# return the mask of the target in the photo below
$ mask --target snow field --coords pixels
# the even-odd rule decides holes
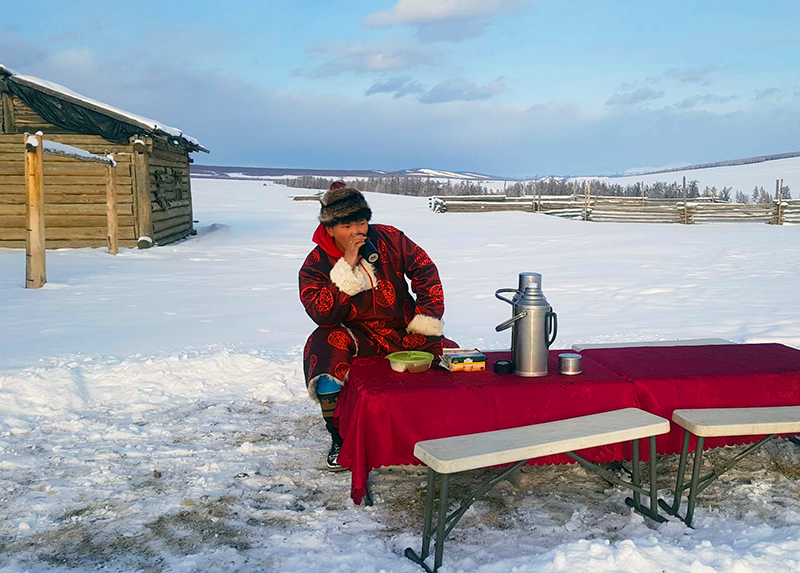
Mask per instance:
[[[40,291],[23,290],[24,252],[0,249],[0,482],[0,572],[93,570],[140,571],[419,571],[401,552],[419,545],[425,477],[420,468],[385,468],[373,473],[375,507],[355,507],[349,499],[349,475],[324,472],[326,438],[317,406],[305,396],[300,351],[313,326],[297,300],[296,272],[309,250],[317,206],[287,199],[295,190],[249,181],[193,180],[198,236],[178,244],[141,251],[123,249],[116,258],[99,249],[48,251],[48,286]],[[585,223],[523,213],[432,214],[425,199],[369,195],[376,221],[396,225],[427,250],[440,269],[446,294],[446,333],[461,343],[488,349],[508,347],[508,333],[495,334],[493,326],[508,318],[509,306],[493,298],[494,289],[514,286],[520,270],[543,272],[543,290],[559,315],[558,344],[715,336],[739,341],[775,341],[800,347],[800,248],[800,227],[752,224],[679,226]],[[623,502],[625,495],[577,467],[529,468],[476,504],[448,540],[443,571],[751,572],[800,571],[800,448],[780,441],[754,456],[703,493],[693,531],[674,521],[658,526],[632,513]],[[659,489],[669,500],[678,460],[672,455],[659,464]],[[455,495],[479,484],[488,472],[477,472],[455,479]],[[720,464],[740,450],[733,448],[710,453],[710,463]]]

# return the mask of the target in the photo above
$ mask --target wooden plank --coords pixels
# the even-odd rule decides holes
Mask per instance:
[[[175,158],[168,158],[156,156],[150,156],[150,165],[153,167],[160,167],[171,168],[185,171],[186,167],[185,157],[183,156],[176,155]]]
[[[158,243],[165,237],[169,237],[176,234],[180,233],[184,231],[190,231],[192,227],[192,223],[190,220],[172,227],[166,228],[158,232],[154,232],[153,239]]]
[[[72,146],[85,150],[98,155],[105,155],[106,151],[110,153],[122,153],[130,151],[129,147],[111,144],[107,145],[89,145],[80,142],[76,143],[66,143]],[[0,142],[0,153],[7,154],[19,153],[20,146],[18,143],[4,142]],[[52,141],[56,134],[51,135],[46,132],[45,139]],[[119,159],[122,160],[124,156],[120,156]],[[67,142],[58,142],[62,144]]]
[[[56,240],[48,239],[46,242],[46,249],[80,248],[91,247],[98,248],[105,247],[105,240],[98,239],[70,240]],[[21,249],[25,247],[25,241],[13,240],[0,240],[0,248],[19,248]],[[135,240],[120,240],[120,246],[127,248],[134,248],[138,245]]]
[[[160,237],[155,243],[161,246],[167,245],[183,239],[187,237],[191,234],[189,229],[176,233],[176,234],[164,237]]]
[[[99,177],[84,174],[82,175],[52,175],[45,178],[45,186],[51,185],[74,186],[99,186],[104,188],[104,181]],[[24,186],[24,174],[4,174],[0,173],[0,193],[3,193],[2,188],[6,186]],[[117,176],[117,188],[124,187],[130,187],[132,184],[132,177],[128,176]]]
[[[56,175],[63,176],[72,175],[85,176],[94,174],[102,177],[104,168],[103,164],[78,162],[66,163],[51,162],[45,161],[44,170],[45,175]],[[129,163],[117,163],[116,172],[118,176],[130,176],[131,172]]]
[[[157,235],[167,230],[187,224],[193,223],[189,215],[181,215],[171,218],[153,222],[153,232]]]
[[[131,151],[131,144],[110,141],[96,135],[86,134],[67,133],[49,134],[45,132],[44,139],[72,145],[78,147],[86,148],[90,146],[101,150],[106,148],[110,151]],[[15,140],[7,135],[0,135],[0,145],[14,144]]]
[[[191,217],[192,211],[190,206],[175,206],[177,207],[172,207],[166,210],[153,211],[152,216],[152,222],[161,221],[180,216]]]
[[[51,164],[55,163],[60,164],[68,163],[81,164],[85,164],[85,163],[73,157],[49,154],[47,156],[46,162]],[[23,153],[23,151],[14,151],[4,152],[0,151],[0,162],[19,160]],[[117,161],[118,164],[130,164],[130,157],[122,154]],[[104,164],[98,164],[102,167]],[[103,154],[101,152],[97,154]]]
[[[166,209],[162,207],[159,203],[152,204],[152,211],[155,217],[155,213],[164,213],[168,211],[177,207],[190,206],[189,199],[176,199],[167,201],[167,205]],[[170,216],[168,214],[160,217],[163,218]]]
[[[63,205],[106,204],[106,194],[88,194],[84,195],[72,194],[62,194],[48,193],[45,186],[45,197],[44,201],[46,205],[54,205],[58,204]],[[26,201],[26,196],[22,193],[16,193],[12,194],[0,194],[0,204],[9,205],[24,205]],[[128,193],[117,194],[118,203],[132,203],[132,195]]]
[[[107,229],[104,225],[104,227],[47,227],[47,239],[58,240],[85,239],[99,239],[106,245]],[[0,228],[0,241],[7,240],[24,240],[27,232],[25,228]],[[134,235],[132,226],[128,226],[119,228],[119,238],[132,240]]]
[[[45,215],[45,228],[56,227],[100,227],[105,228],[106,224],[106,219],[105,215]],[[8,228],[25,227],[25,215],[2,215],[0,218],[0,228]],[[122,227],[128,226],[133,227],[135,218],[131,215],[122,215],[118,217],[119,226]]]
[[[45,214],[62,215],[105,215],[105,204],[83,204],[79,205],[49,204],[45,204]],[[0,215],[16,215],[25,214],[25,205],[8,205],[0,204]],[[132,215],[132,203],[118,203],[117,210],[118,215]]]

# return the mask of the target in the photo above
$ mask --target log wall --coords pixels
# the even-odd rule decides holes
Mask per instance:
[[[171,243],[184,238],[193,233],[193,218],[188,155],[182,146],[178,146],[164,140],[154,139],[148,166],[152,212],[152,237],[156,244],[162,245]]]
[[[69,133],[47,122],[17,98],[5,92],[0,100],[0,122],[0,247],[25,248],[25,197],[23,132],[43,131],[46,139],[74,146],[96,154],[114,153],[117,162],[116,173],[117,206],[120,247],[135,247],[138,236],[149,235],[159,245],[171,243],[194,233],[189,172],[189,157],[185,147],[160,138],[142,136],[147,143],[146,150],[136,155],[132,144],[123,145],[110,142],[99,136]],[[45,156],[44,175],[46,248],[105,247],[107,233],[105,175],[104,166],[66,157]]]
[[[106,247],[107,222],[106,212],[105,165],[84,162],[68,157],[46,156],[44,160],[45,230],[46,248],[75,247]],[[0,136],[0,247],[25,247],[25,212],[24,149],[23,134],[5,134]],[[117,159],[116,176],[117,207],[120,245],[130,247],[136,246],[132,201],[131,155],[119,155]],[[85,149],[93,153],[131,153],[133,146],[113,144],[98,136],[46,133],[46,139]],[[31,130],[42,128],[29,123]]]

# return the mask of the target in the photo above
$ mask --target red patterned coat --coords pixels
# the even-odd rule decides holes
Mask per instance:
[[[442,336],[442,317],[444,313],[444,295],[437,269],[427,253],[399,230],[387,225],[370,224],[367,235],[380,252],[380,261],[373,266],[361,258],[355,268],[349,266],[321,225],[313,237],[317,245],[307,257],[299,273],[300,299],[307,313],[319,327],[309,338],[304,349],[304,372],[310,396],[315,399],[316,380],[320,375],[328,374],[344,385],[353,356],[382,355],[401,350],[423,350],[439,355],[444,347],[457,345]],[[409,282],[416,299],[410,294],[407,277]]]

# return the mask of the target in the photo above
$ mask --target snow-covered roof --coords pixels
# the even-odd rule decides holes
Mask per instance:
[[[148,118],[131,113],[79,94],[59,84],[31,76],[20,74],[0,63],[0,75],[14,82],[37,90],[50,95],[69,101],[74,104],[84,107],[122,122],[139,127],[151,134],[158,134],[181,140],[185,142],[194,149],[208,153],[210,151],[201,145],[198,140],[178,129]]]

